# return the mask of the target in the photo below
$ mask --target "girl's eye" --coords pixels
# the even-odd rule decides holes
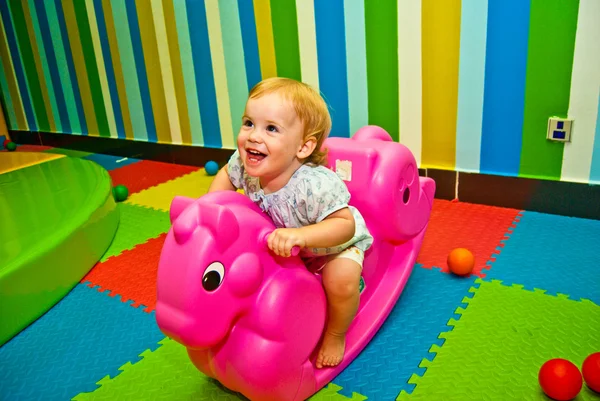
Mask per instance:
[[[271,132],[275,132],[279,131],[276,129],[278,128],[273,125],[268,125],[267,127],[267,131]]]
[[[248,127],[252,127],[253,124],[252,123],[250,120],[245,120],[243,123],[244,126]]]

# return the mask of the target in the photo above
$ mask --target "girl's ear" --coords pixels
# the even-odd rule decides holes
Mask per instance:
[[[317,142],[315,137],[311,136],[304,142],[300,148],[297,153],[297,157],[300,159],[304,159],[310,156],[313,152],[316,146]]]

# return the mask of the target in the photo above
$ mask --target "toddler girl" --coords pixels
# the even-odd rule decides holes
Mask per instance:
[[[343,360],[346,332],[356,314],[359,303],[359,284],[365,251],[371,246],[373,239],[366,227],[365,221],[356,208],[348,205],[350,195],[345,184],[337,174],[326,167],[326,152],[321,147],[331,128],[331,120],[326,104],[319,94],[306,84],[286,78],[270,78],[259,83],[250,92],[237,141],[237,149],[228,162],[214,178],[208,191],[243,189],[246,195],[271,217],[277,228],[268,238],[268,246],[277,255],[290,257],[293,246],[301,247],[301,257],[309,269],[316,271],[322,270],[322,279],[327,299],[328,322],[316,363],[317,368],[337,365]]]

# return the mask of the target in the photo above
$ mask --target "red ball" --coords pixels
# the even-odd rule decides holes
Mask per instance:
[[[11,142],[10,139],[5,139],[3,143],[3,147],[6,148],[8,143]]]
[[[546,395],[556,400],[563,401],[571,400],[577,396],[581,389],[583,384],[582,375],[576,365],[566,359],[557,358],[549,360],[542,365],[538,377],[540,385]]]
[[[582,368],[583,377],[588,387],[596,392],[600,392],[600,352],[596,352],[588,356],[583,363]]]

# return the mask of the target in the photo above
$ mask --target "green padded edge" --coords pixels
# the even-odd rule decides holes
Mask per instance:
[[[461,315],[460,320],[451,319],[448,325],[453,326],[452,330],[439,334],[445,341],[441,347],[434,344],[429,351],[435,355],[432,361],[424,358],[418,367],[427,368],[423,376],[413,375],[408,382],[417,385],[412,393],[401,392],[396,400],[468,400],[472,399],[507,400],[548,400],[538,384],[538,372],[543,363],[552,358],[566,358],[580,368],[584,359],[593,352],[597,352],[600,345],[600,306],[588,300],[576,301],[561,293],[557,296],[547,295],[544,290],[526,291],[519,285],[508,286],[497,280],[487,281],[477,279],[478,288],[472,287],[473,298],[464,297],[463,301],[469,305],[465,308],[457,308],[456,313]],[[584,384],[577,400],[598,400],[597,396]]]
[[[43,239],[27,244],[16,243],[17,249],[9,248],[0,266],[0,345],[2,345],[46,312],[68,293],[100,259],[113,239],[119,223],[119,213],[112,195],[112,181],[107,171],[95,163],[77,158],[65,157],[0,175],[0,226],[3,232],[0,239],[4,243],[10,243],[12,234],[21,228],[18,214],[9,209],[19,208],[25,210],[37,209],[38,215],[44,212],[44,203],[50,203],[48,212],[63,208],[64,220],[50,233],[43,233]],[[78,213],[69,213],[68,207],[72,200],[52,188],[52,182],[63,183],[70,180],[72,185],[61,188],[72,188],[73,183],[78,184],[80,193],[87,206]],[[11,206],[7,193],[18,193],[21,188],[25,193],[17,198],[18,205]],[[10,257],[11,251],[14,256],[16,250],[16,257]],[[48,193],[56,197],[52,200]]]
[[[151,208],[132,204],[123,203],[119,203],[118,207],[120,211],[121,218],[119,227],[113,240],[105,254],[101,257],[101,262],[104,262],[111,257],[117,256],[126,250],[130,250],[152,238],[156,238],[170,229],[170,220],[169,213]]]
[[[106,376],[96,383],[101,387],[92,392],[78,394],[72,399],[78,401],[101,400],[194,400],[244,400],[244,397],[225,388],[216,381],[206,376],[196,369],[190,360],[185,347],[167,337],[158,343],[162,345],[154,351],[146,350],[139,355],[143,358],[133,365],[129,362],[123,365],[118,369],[122,372],[113,378]],[[337,401],[362,401],[368,398],[355,392],[350,399],[338,393],[341,387],[334,384],[330,384],[309,399],[313,401],[324,401],[328,400]]]
[[[82,158],[86,156],[93,154],[89,152],[60,148],[53,148],[42,151],[45,153],[49,153],[62,154],[71,157],[78,158]]]

